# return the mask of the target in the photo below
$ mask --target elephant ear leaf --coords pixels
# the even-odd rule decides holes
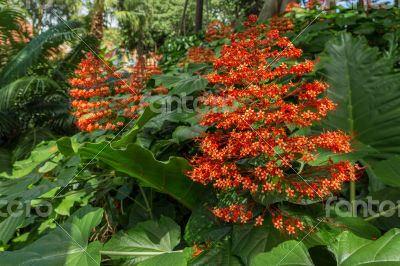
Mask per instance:
[[[287,241],[281,244],[269,252],[260,254],[255,257],[251,264],[252,266],[271,265],[279,265],[283,266],[287,265],[287,266],[291,265],[306,266],[314,266],[314,265],[305,245],[303,243],[293,240]]]
[[[398,250],[400,243],[400,229],[392,229],[375,241],[359,237],[348,231],[343,232],[337,236],[334,240],[330,242],[326,248],[334,255],[338,266],[370,266],[393,265],[399,265],[400,257]],[[292,240],[280,244],[269,252],[258,254],[251,263],[252,266],[267,265],[304,265],[311,266],[315,265],[304,243]]]
[[[114,148],[107,142],[92,144],[87,144],[79,149],[80,158],[91,160],[95,158],[99,160],[115,170],[126,174],[137,179],[144,184],[170,196],[174,198],[190,209],[197,207],[201,203],[200,199],[206,194],[206,188],[200,184],[192,182],[184,173],[190,169],[189,163],[184,158],[178,157],[170,157],[168,161],[160,161],[155,158],[151,151],[135,143],[130,144],[124,148]]]
[[[102,209],[86,206],[77,211],[64,223],[29,245],[20,250],[12,251],[5,251],[0,254],[0,265],[29,265],[36,266],[65,265],[76,265],[89,266],[100,265],[100,251],[101,244],[97,242],[88,243],[89,236],[93,229],[101,222],[103,211]]]
[[[365,39],[352,37],[350,33],[341,33],[338,37],[327,44],[325,52],[322,56],[320,67],[330,86],[327,96],[339,106],[332,112],[324,122],[324,128],[341,129],[347,132],[359,141],[377,150],[380,155],[387,158],[400,152],[400,118],[398,114],[400,110],[400,90],[398,85],[400,81],[400,73],[393,72],[393,60],[382,55],[378,49],[369,47]]]
[[[190,257],[191,249],[187,248],[183,250],[178,250],[174,251],[174,249],[180,242],[181,231],[179,226],[172,219],[162,216],[159,221],[154,221],[152,220],[139,223],[133,228],[129,230],[119,232],[106,243],[101,253],[119,261],[121,265],[187,265],[187,261]]]

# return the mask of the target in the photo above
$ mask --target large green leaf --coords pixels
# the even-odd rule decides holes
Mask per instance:
[[[11,178],[18,178],[26,175],[30,173],[34,169],[54,155],[58,150],[56,143],[57,142],[52,141],[48,142],[43,142],[35,147],[31,154],[28,158],[14,163],[11,175],[2,174],[5,176]]]
[[[104,255],[110,256],[114,260],[119,261],[119,265],[135,265],[140,262],[143,262],[143,265],[158,265],[163,262],[164,265],[186,265],[181,262],[185,262],[187,254],[181,250],[175,252],[174,249],[180,242],[180,227],[172,219],[162,216],[159,221],[148,221],[139,223],[133,228],[125,232],[123,231],[118,232],[115,236],[105,244],[104,249],[100,252]]]
[[[271,250],[272,248],[276,246],[280,243],[285,240],[285,237],[277,230],[272,226],[271,222],[266,221],[263,225],[258,227],[254,227],[254,225],[236,225],[233,227],[232,238],[232,253],[237,256],[241,258],[245,265],[249,265],[255,256],[259,253]]]
[[[329,98],[338,104],[337,109],[331,113],[325,121],[324,127],[344,130],[361,142],[378,150],[381,156],[387,157],[400,153],[400,73],[395,73],[393,69],[393,61],[380,53],[378,49],[369,47],[365,39],[352,37],[349,33],[341,33],[338,38],[328,43],[326,47],[326,51],[321,61],[321,67],[327,78],[331,88],[328,93]]]
[[[155,76],[155,81],[156,79],[157,84],[162,85],[170,89],[169,95],[189,95],[195,92],[198,92],[205,89],[208,84],[208,81],[200,76],[191,76],[186,74],[182,74],[177,76],[167,75],[163,75]]]
[[[335,255],[338,265],[343,266],[360,266],[364,265],[366,266],[395,265],[400,265],[400,252],[397,251],[400,244],[400,229],[395,229],[388,232],[382,237],[375,241],[364,239],[356,236],[350,232],[344,232],[337,237],[337,241],[329,246],[329,248]]]
[[[102,209],[87,206],[80,209],[76,212],[64,223],[29,245],[20,250],[12,251],[8,251],[0,253],[0,264],[5,266],[26,265],[39,266],[68,265],[72,266],[77,265],[100,265],[100,255],[99,250],[101,245],[98,241],[88,244],[88,240],[91,232],[101,221],[103,212]]]
[[[400,156],[394,156],[390,158],[376,163],[372,163],[372,170],[380,179],[384,184],[395,187],[400,187]]]
[[[145,184],[173,197],[187,207],[192,209],[201,204],[201,199],[206,193],[206,188],[200,184],[192,182],[184,173],[190,169],[189,163],[184,158],[176,157],[172,157],[167,161],[159,161],[155,159],[153,154],[148,150],[137,144],[129,144],[126,148],[114,149],[108,141],[95,144],[86,144],[78,150],[81,157],[90,160],[95,158],[108,165],[117,171],[127,174],[132,177],[136,178]]]
[[[338,266],[378,266],[387,265],[391,266],[400,265],[400,253],[397,251],[400,244],[400,229],[393,229],[377,240],[375,241],[366,239],[359,237],[348,231],[346,231],[337,236],[335,240],[329,243],[327,247],[334,255]],[[305,265],[310,266],[314,265],[312,260],[304,243],[292,240],[283,243],[269,252],[260,254],[256,256],[251,265],[253,266],[266,265]]]
[[[294,240],[290,240],[281,244],[270,252],[257,255],[254,259],[251,265],[254,266],[274,265],[287,266],[314,266],[314,265],[305,245],[302,243]]]

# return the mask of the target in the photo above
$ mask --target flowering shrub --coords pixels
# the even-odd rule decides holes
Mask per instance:
[[[145,103],[141,103],[142,97],[141,91],[152,74],[155,74],[160,72],[154,63],[147,64],[143,61],[139,61],[129,74],[117,73],[115,68],[107,66],[104,62],[97,58],[93,54],[88,53],[78,66],[75,72],[75,77],[69,81],[73,87],[70,91],[70,95],[72,98],[73,115],[77,118],[76,124],[80,130],[89,132],[97,129],[108,130],[115,130],[124,126],[126,122],[137,117],[140,109],[145,106]]]
[[[226,25],[222,22],[217,20],[213,20],[208,26],[205,35],[205,39],[207,42],[211,42],[217,40],[229,37],[231,35],[232,31],[232,27]]]
[[[285,10],[285,12],[289,12],[293,11],[293,9],[297,8],[301,8],[301,5],[299,3],[293,2],[291,2],[287,4]]]
[[[188,52],[187,56],[186,61],[190,63],[209,63],[214,61],[215,57],[213,50],[203,47],[192,47],[188,49]]]
[[[275,16],[271,18],[270,25],[271,29],[280,31],[281,32],[293,31],[294,27],[293,21],[289,18],[285,17],[281,17]]]
[[[253,197],[257,195],[277,195],[293,202],[299,202],[303,199],[323,199],[332,193],[340,190],[344,182],[355,180],[355,167],[348,161],[333,162],[329,159],[321,165],[313,166],[307,164],[316,160],[320,149],[326,150],[336,153],[347,153],[351,151],[349,136],[341,131],[329,131],[316,135],[301,135],[301,129],[309,127],[324,118],[336,105],[324,95],[328,85],[320,81],[307,81],[306,75],[314,70],[312,61],[294,62],[303,55],[286,37],[280,37],[277,30],[268,31],[268,26],[255,24],[257,17],[251,16],[247,22],[245,31],[236,33],[231,36],[231,44],[223,47],[220,57],[214,61],[214,72],[208,76],[209,82],[219,89],[217,93],[207,96],[203,103],[211,110],[202,117],[201,124],[212,128],[199,139],[201,153],[190,160],[193,168],[189,173],[190,178],[205,185],[212,184],[221,194],[234,193],[241,195],[241,199],[230,204],[213,209],[213,213],[224,221],[245,223],[255,217]],[[299,219],[282,214],[275,208],[270,210],[275,228],[294,234],[305,227]],[[263,212],[254,220],[257,225],[263,224]]]

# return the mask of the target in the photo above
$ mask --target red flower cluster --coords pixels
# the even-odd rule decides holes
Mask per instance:
[[[279,230],[284,231],[289,235],[293,235],[300,231],[304,230],[305,227],[303,222],[299,219],[297,218],[289,217],[283,218],[282,214],[275,214],[272,219],[272,223],[275,228]]]
[[[140,103],[142,99],[141,91],[151,74],[159,73],[158,67],[154,64],[146,64],[141,61],[132,69],[129,75],[117,73],[114,67],[110,67],[89,52],[80,63],[75,73],[75,77],[70,80],[70,84],[74,87],[69,91],[72,98],[73,115],[78,119],[76,123],[80,130],[90,132],[97,129],[108,130],[115,130],[125,125],[127,119],[132,119],[138,116],[138,111],[146,104]]]
[[[233,190],[253,194],[277,194],[291,201],[299,201],[305,198],[311,199],[327,197],[331,192],[339,190],[344,182],[356,179],[354,166],[348,161],[335,162],[328,160],[317,167],[306,164],[317,159],[319,150],[326,150],[336,153],[347,153],[351,151],[349,136],[340,131],[330,131],[317,135],[303,135],[299,129],[309,126],[327,116],[328,112],[335,108],[335,104],[324,96],[328,86],[320,81],[307,81],[305,75],[313,71],[314,64],[310,61],[296,62],[302,55],[302,51],[294,46],[288,38],[279,36],[278,30],[268,31],[268,26],[254,24],[258,17],[252,16],[246,21],[246,31],[236,33],[231,36],[231,44],[223,47],[220,57],[213,62],[215,71],[207,77],[209,82],[219,89],[217,93],[206,97],[204,104],[212,109],[202,117],[201,124],[212,128],[199,139],[202,154],[194,157],[191,161],[193,168],[189,173],[190,178],[205,185],[211,184],[221,192]],[[214,214],[225,221],[236,222],[247,222],[252,216],[246,206],[234,204],[225,208],[214,209]],[[289,233],[295,233],[293,227],[301,229],[296,223],[285,224]],[[257,217],[256,224],[262,224],[262,217]],[[250,196],[247,204],[254,204]],[[281,223],[277,220],[276,225]]]
[[[187,54],[186,62],[193,63],[209,63],[214,61],[215,59],[215,55],[213,51],[213,50],[210,49],[205,47],[192,47],[188,49]]]
[[[280,31],[281,32],[293,31],[294,27],[294,25],[291,19],[286,17],[273,16],[271,19],[270,25],[271,29]]]
[[[211,42],[217,40],[229,37],[231,35],[232,31],[232,27],[226,25],[222,22],[217,20],[213,20],[208,26],[205,35],[205,39],[207,42]]]
[[[285,9],[285,12],[290,12],[295,8],[301,8],[301,5],[299,3],[293,2],[289,2],[291,3],[288,3]]]
[[[230,222],[237,223],[235,222],[245,223],[250,220],[253,216],[252,210],[251,212],[246,205],[234,204],[236,205],[230,205],[229,207],[221,208],[214,208],[212,211],[215,216],[225,221],[226,222]]]
[[[306,5],[306,8],[309,9],[316,9],[320,7],[324,7],[323,6],[324,1],[322,0],[309,0]]]

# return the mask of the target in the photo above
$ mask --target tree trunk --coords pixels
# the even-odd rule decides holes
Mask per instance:
[[[100,42],[103,36],[104,26],[104,0],[95,0],[95,2],[93,8],[93,12],[91,18],[91,27],[90,31]]]
[[[43,21],[45,5],[41,0],[38,5],[37,18],[38,22],[37,20],[36,32],[40,34],[42,30],[43,26]]]
[[[181,35],[185,35],[186,33],[186,16],[188,4],[189,0],[185,0],[184,7],[181,20],[180,27],[180,33]]]
[[[293,2],[299,2],[295,0],[265,0],[264,4],[261,11],[259,15],[259,21],[265,21],[270,18],[276,15],[282,14],[285,10],[288,3]]]
[[[203,12],[204,0],[197,0],[196,3],[196,9],[195,26],[195,31],[198,32],[202,30],[203,18]]]

